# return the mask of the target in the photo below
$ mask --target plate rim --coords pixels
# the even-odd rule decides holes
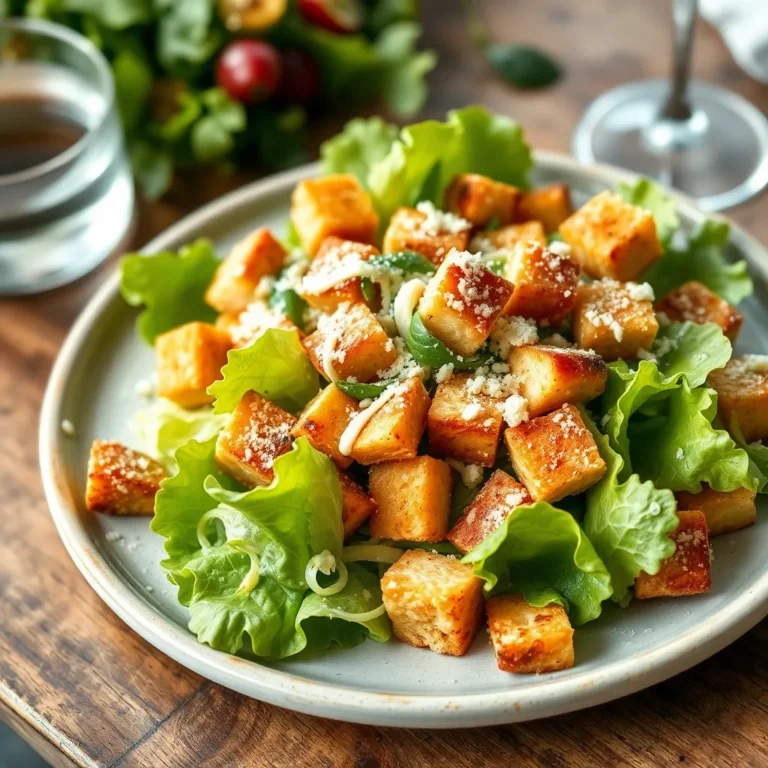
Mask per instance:
[[[762,577],[718,611],[704,624],[692,627],[660,647],[566,679],[537,677],[508,691],[464,694],[393,694],[316,681],[213,650],[158,612],[147,598],[122,579],[99,552],[63,472],[62,403],[69,376],[99,319],[119,297],[119,274],[116,268],[82,310],[62,345],[51,372],[40,415],[39,450],[43,489],[56,529],[76,567],[111,610],[143,638],[182,665],[208,679],[264,702],[312,715],[371,725],[428,728],[448,728],[496,725],[552,716],[600,704],[635,692],[689,669],[734,641],[768,615],[768,567]],[[219,216],[256,203],[262,198],[285,192],[302,179],[316,175],[320,165],[313,163],[248,184],[185,216],[141,249],[145,254],[179,246]],[[536,165],[586,176],[593,181],[610,185],[636,181],[639,175],[609,166],[584,166],[565,154],[534,150]],[[751,267],[768,279],[768,250],[730,219],[717,215],[731,225],[731,240],[743,252]],[[683,215],[697,223],[714,216],[699,211],[691,199],[667,189],[676,200]]]

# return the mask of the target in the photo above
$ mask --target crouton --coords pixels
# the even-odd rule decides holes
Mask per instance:
[[[719,415],[726,429],[731,429],[734,419],[738,424],[744,439],[749,443],[759,440],[768,439],[768,356],[760,355],[745,355],[732,358],[723,369],[714,371],[709,374],[708,383],[717,392]]]
[[[537,243],[543,247],[547,247],[548,241],[542,222],[536,221],[530,221],[525,223],[508,225],[493,231],[483,231],[477,234],[471,241],[470,250],[474,252],[494,250],[505,251],[512,251],[519,242],[530,242]]]
[[[133,450],[117,442],[96,440],[92,443],[88,465],[88,474],[85,498],[86,508],[90,511],[121,515],[153,515],[155,496],[160,487],[160,483],[168,475],[162,465],[144,454]]]
[[[573,631],[566,612],[560,605],[553,603],[541,608],[531,606],[520,594],[508,594],[491,598],[486,604],[489,634],[499,668],[504,671],[516,673],[536,673],[551,672],[572,667],[574,663]]]
[[[309,305],[324,312],[333,313],[343,302],[359,303],[365,301],[362,294],[360,277],[355,277],[339,282],[331,287],[327,287],[329,282],[336,275],[343,274],[346,270],[353,269],[361,260],[365,261],[379,253],[373,246],[333,237],[329,237],[324,240],[304,277],[304,289],[302,295]]]
[[[231,346],[230,336],[212,325],[200,322],[191,322],[156,337],[154,345],[157,359],[157,394],[176,403],[182,407],[190,409],[212,403],[214,398],[206,393],[207,388],[215,381],[221,378],[221,368],[227,363],[227,353]]]
[[[291,431],[297,420],[293,416],[255,392],[249,391],[242,397],[229,423],[220,433],[215,448],[215,461],[222,470],[250,488],[271,483],[274,477],[273,463],[275,459],[290,450],[293,441]]]
[[[663,312],[670,321],[677,322],[689,321],[700,324],[713,323],[718,324],[731,342],[735,342],[744,320],[743,315],[703,284],[696,281],[689,281],[664,296],[657,302],[656,307],[657,312]]]
[[[518,205],[522,195],[521,190],[511,185],[495,181],[481,174],[461,174],[454,177],[445,193],[445,208],[466,220],[476,227],[484,227],[494,220],[503,226],[514,221]]]
[[[531,220],[541,221],[547,233],[556,232],[562,223],[572,215],[573,209],[568,185],[561,183],[555,183],[530,190],[524,192],[517,211],[517,220],[523,222]]]
[[[513,286],[506,280],[496,275],[485,266],[478,255],[455,251],[448,255],[431,279],[419,304],[420,317],[426,329],[459,355],[470,356],[476,352],[487,339],[496,320],[507,304],[513,291]]]
[[[585,425],[578,408],[570,404],[566,404],[548,415],[537,417],[505,431],[505,440],[516,475],[528,490],[534,500],[554,502],[567,496],[580,493],[598,482],[606,472],[606,465],[600,454],[592,434]]]
[[[338,471],[342,494],[342,521],[345,539],[350,537],[365,523],[376,509],[376,504],[364,489],[357,484],[345,471]]]
[[[354,460],[366,465],[412,458],[417,455],[418,445],[425,429],[430,400],[421,378],[411,377],[398,386],[396,394],[368,420],[353,443],[350,455]]]
[[[527,400],[529,416],[533,417],[556,409],[565,403],[586,403],[604,392],[607,381],[607,368],[600,355],[584,350],[558,347],[540,344],[511,347],[507,360],[511,373],[518,379],[519,393]]]
[[[745,488],[740,488],[732,491],[724,492],[715,491],[708,484],[702,484],[702,490],[696,494],[682,491],[675,494],[678,502],[678,510],[700,510],[705,516],[708,530],[709,538],[741,529],[752,524],[756,521],[756,493]]]
[[[238,349],[250,346],[269,329],[296,330],[301,337],[302,333],[287,315],[275,312],[270,309],[266,301],[257,299],[250,304],[245,310],[238,314],[228,313],[220,314],[216,320],[215,327],[228,334],[232,347]]]
[[[379,371],[385,370],[393,364],[397,357],[396,348],[371,310],[363,303],[341,304],[334,314],[321,316],[317,330],[303,340],[303,345],[315,368],[327,379],[331,379],[329,366],[338,378],[346,380],[352,378],[364,383],[377,380]]]
[[[430,542],[444,541],[448,528],[448,521],[453,480],[450,467],[444,462],[429,456],[419,456],[411,459],[382,463],[371,468],[369,474],[369,492],[378,507],[369,520],[369,529],[372,536],[385,539]]]
[[[658,597],[674,597],[692,595],[709,592],[711,580],[710,552],[707,529],[707,523],[704,513],[698,510],[678,510],[679,526],[675,531],[669,534],[676,546],[674,554],[662,564],[657,574],[653,575],[643,572],[636,578],[634,588],[635,596],[639,599]]]
[[[482,581],[474,575],[471,566],[452,558],[420,550],[411,550],[402,555],[398,561],[386,571],[381,581],[383,602],[397,639],[416,647],[427,647],[438,653],[456,656],[463,656],[469,648],[480,626],[483,610]]]
[[[442,228],[423,212],[409,208],[400,208],[393,215],[384,236],[382,248],[384,253],[392,253],[404,251],[413,251],[421,254],[438,266],[452,249],[463,251],[467,246],[470,235],[469,224],[464,230],[455,227],[450,230]]]
[[[336,174],[317,179],[300,181],[294,189],[291,204],[291,220],[305,251],[313,258],[324,239],[331,236],[364,243],[373,243],[380,222],[370,197],[352,174]]]
[[[504,314],[525,317],[553,327],[559,327],[575,306],[577,284],[580,270],[576,263],[566,256],[555,254],[540,244],[531,242],[517,244],[505,263],[503,276],[514,286],[514,290],[504,310]]]
[[[276,274],[280,269],[287,254],[283,247],[266,228],[259,228],[236,244],[218,268],[205,295],[206,302],[219,312],[236,313],[242,312],[253,299],[258,285],[263,276]]]
[[[359,411],[358,401],[347,395],[334,385],[328,385],[308,403],[292,430],[293,437],[305,436],[316,449],[326,454],[341,468],[347,468],[352,462],[351,458],[342,454],[339,449],[339,440],[353,418]]]
[[[526,488],[502,470],[496,470],[445,537],[458,549],[465,553],[473,549],[498,528],[515,508],[533,501]]]
[[[597,282],[578,286],[573,317],[573,337],[580,348],[593,350],[607,361],[636,358],[640,350],[650,350],[658,332],[659,326],[651,304],[652,294],[645,284],[639,285],[632,283],[622,284],[611,279],[604,279]]]
[[[635,280],[654,262],[662,256],[662,248],[658,238],[653,216],[649,211],[625,202],[616,194],[607,191],[597,195],[560,225],[559,229],[563,239],[573,248],[573,257],[589,275],[597,278],[608,277],[623,281]]]
[[[438,385],[427,415],[427,423],[429,438],[429,453],[437,457],[454,459],[463,463],[489,467],[494,465],[503,426],[503,420],[498,401],[485,394],[471,394],[467,388],[468,374],[458,374]]]

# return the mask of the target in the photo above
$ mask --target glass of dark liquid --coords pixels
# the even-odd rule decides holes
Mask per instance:
[[[110,68],[102,55],[87,39],[70,30],[49,22],[27,19],[0,19],[0,295],[34,293],[60,286],[82,276],[126,244],[130,234],[134,210],[134,191],[116,108],[114,86]]]

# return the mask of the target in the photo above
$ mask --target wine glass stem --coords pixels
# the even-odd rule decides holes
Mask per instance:
[[[660,118],[674,120],[689,120],[693,114],[687,98],[687,88],[689,79],[694,29],[697,13],[698,0],[673,0],[674,48],[673,65],[671,79],[671,89],[666,101],[662,108]]]

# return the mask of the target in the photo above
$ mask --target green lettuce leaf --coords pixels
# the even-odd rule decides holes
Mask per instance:
[[[661,258],[644,273],[642,279],[650,283],[659,297],[690,280],[695,280],[704,284],[732,305],[736,305],[753,292],[753,286],[744,259],[730,264],[725,255],[728,243],[729,230],[728,223],[711,219],[705,222],[684,247],[669,247]]]
[[[746,452],[739,448],[728,433],[714,427],[712,423],[717,414],[717,394],[712,390],[704,387],[691,389],[684,378],[680,385],[667,394],[664,411],[657,417],[629,424],[628,437],[632,466],[640,476],[651,480],[658,486],[677,491],[699,492],[704,481],[717,491],[728,491],[743,487],[756,491],[760,480],[751,474],[751,462]]]
[[[659,330],[653,349],[657,357],[657,367],[665,380],[677,380],[684,376],[692,388],[703,385],[712,371],[723,368],[732,356],[732,346],[720,327],[714,323],[699,324],[688,322],[671,324]]]
[[[307,647],[324,649],[334,645],[342,647],[349,647],[362,643],[367,636],[378,642],[386,642],[391,636],[391,624],[386,614],[374,619],[359,623],[337,617],[340,611],[353,614],[362,614],[373,610],[382,605],[382,598],[379,577],[356,563],[347,564],[349,576],[348,583],[340,593],[330,596],[321,596],[311,592],[306,596],[297,615],[296,626],[299,635],[304,636]]]
[[[129,305],[146,307],[139,315],[137,323],[138,332],[149,344],[153,344],[156,336],[189,322],[196,321],[213,322],[218,314],[205,303],[204,296],[219,263],[212,245],[209,240],[198,240],[193,243],[183,247],[176,253],[166,251],[151,255],[131,254],[124,256],[120,263],[121,281],[120,288],[122,296]]]
[[[617,190],[618,194],[627,202],[652,212],[656,225],[658,237],[663,244],[668,244],[672,237],[680,227],[680,222],[677,213],[677,204],[665,191],[660,185],[647,178],[643,178],[632,184],[620,183]]]
[[[757,492],[762,493],[768,492],[768,447],[761,442],[747,443],[744,438],[739,423],[738,418],[733,418],[729,428],[730,433],[737,445],[745,451],[749,458],[751,463],[750,474],[755,477],[758,483]]]
[[[642,482],[636,473],[620,483],[624,461],[610,446],[608,437],[600,433],[583,410],[582,415],[597,443],[602,457],[607,465],[607,472],[599,482],[586,492],[586,511],[583,523],[584,530],[610,574],[614,600],[621,603],[627,598],[629,589],[640,572],[657,573],[663,561],[674,553],[674,544],[668,535],[678,524],[675,498],[671,491],[657,489],[650,481]]]
[[[579,625],[596,618],[600,615],[602,602],[611,596],[610,575],[587,536],[571,515],[543,501],[534,504],[517,507],[499,528],[465,556],[462,561],[473,565],[475,574],[486,581],[485,591],[518,591],[533,605],[542,606],[554,601],[566,606],[573,625]]]
[[[358,176],[371,193],[375,205],[385,221],[400,205],[412,205],[425,197],[422,191],[427,180],[431,179],[429,198],[438,204],[443,191],[455,174],[465,172],[477,172],[517,186],[529,186],[529,173],[533,164],[521,127],[509,118],[494,115],[477,106],[449,112],[447,122],[426,121],[403,128],[393,142],[391,132],[383,128],[379,122],[356,121],[322,148],[326,172],[351,172]],[[369,152],[363,149],[368,136],[374,137],[375,148]]]
[[[223,378],[215,382],[208,389],[208,393],[216,398],[213,412],[220,414],[234,411],[243,395],[252,390],[288,411],[297,412],[319,391],[319,377],[300,342],[296,330],[269,329],[252,344],[245,348],[229,350],[227,363],[222,369]]]
[[[274,461],[275,479],[271,485],[243,491],[217,468],[214,460],[215,438],[205,443],[192,441],[177,451],[178,473],[163,482],[156,501],[156,512],[150,528],[165,538],[166,559],[161,563],[170,581],[178,586],[178,600],[190,608],[190,627],[200,641],[230,653],[241,652],[279,658],[299,652],[307,645],[305,633],[297,629],[297,619],[307,591],[303,575],[310,557],[327,549],[340,559],[342,546],[341,493],[337,471],[328,457],[312,448],[305,439],[299,439],[292,450]],[[256,554],[258,558],[258,580],[249,579]]]
[[[175,452],[191,440],[205,442],[218,435],[229,419],[229,414],[215,414],[211,408],[204,407],[193,410],[187,410],[164,398],[158,398],[154,403],[136,413],[131,422],[131,428],[138,437],[140,450],[159,460],[171,471],[176,470]]]

